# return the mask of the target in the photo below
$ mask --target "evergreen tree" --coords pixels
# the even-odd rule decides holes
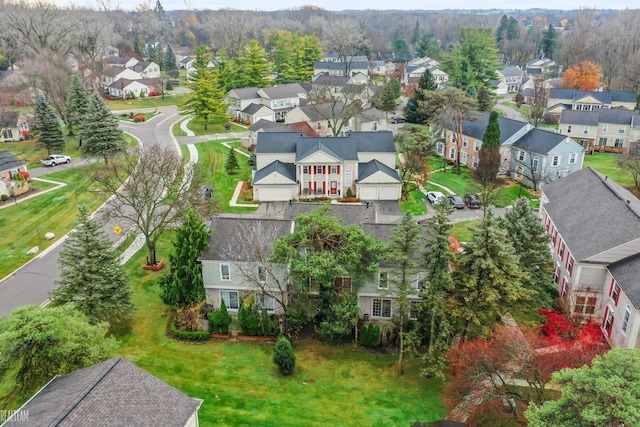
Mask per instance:
[[[393,44],[394,62],[399,63],[405,63],[411,59],[411,55],[410,50],[408,45],[404,39],[396,39]]]
[[[143,52],[142,43],[138,35],[134,41],[134,43],[133,50],[136,58],[140,60],[144,57]]]
[[[169,257],[171,265],[171,270],[169,274],[162,277],[159,282],[162,289],[161,298],[164,303],[172,306],[183,307],[202,301],[205,297],[205,290],[202,277],[202,266],[198,259],[208,244],[210,233],[206,226],[193,210],[189,210],[185,222],[175,229],[175,236],[173,244],[174,251]]]
[[[493,110],[490,115],[487,127],[483,136],[483,143],[479,152],[479,162],[475,172],[476,175],[483,184],[483,185],[489,182],[493,182],[496,178],[499,170],[501,157],[500,156],[500,132],[499,115],[497,111]]]
[[[238,62],[228,56],[224,50],[217,51],[216,66],[214,72],[213,72],[218,81],[218,85],[220,88],[223,95],[232,89],[241,87],[239,76],[240,75]]]
[[[74,303],[78,310],[86,315],[92,324],[103,322],[117,323],[131,316],[134,310],[131,300],[131,287],[125,271],[119,261],[119,257],[112,249],[112,244],[104,232],[102,224],[90,217],[86,207],[80,205],[78,215],[74,228],[70,233],[60,254],[59,261],[61,273],[60,278],[56,283],[58,287],[49,294],[54,305],[63,305],[69,303]]]
[[[33,128],[37,146],[46,149],[48,157],[53,152],[62,152],[65,147],[65,138],[59,121],[52,108],[46,101],[44,96],[40,96],[35,108],[35,122]]]
[[[557,32],[551,23],[543,32],[542,37],[540,48],[541,52],[546,58],[553,59],[554,54],[556,45]]]
[[[485,112],[490,112],[493,107],[493,102],[492,98],[491,93],[487,88],[483,86],[478,90],[477,97],[477,104],[478,110]]]
[[[524,198],[519,198],[511,210],[508,210],[501,222],[507,233],[508,238],[521,260],[521,269],[529,275],[526,286],[536,293],[531,297],[536,307],[552,305],[552,296],[555,292],[555,287],[551,277],[553,269],[553,263],[549,247],[549,236],[542,225],[529,206],[528,199]]]
[[[80,78],[77,74],[73,74],[70,79],[66,108],[69,121],[69,135],[73,135],[73,127],[79,125],[87,113],[88,104],[90,95],[84,86]]]
[[[419,42],[416,47],[416,55],[419,57],[426,57],[435,58],[440,54],[440,49],[437,41],[432,38],[425,36],[423,36]]]
[[[418,84],[418,88],[415,90],[414,97],[409,100],[404,112],[407,122],[419,124],[427,124],[428,117],[423,113],[419,107],[421,103],[425,101],[425,92],[434,91],[437,89],[437,85],[434,80],[431,71],[427,69],[424,74],[420,78]]]
[[[520,260],[508,238],[506,231],[495,215],[492,207],[488,205],[485,209],[485,215],[480,225],[472,231],[472,241],[465,246],[465,252],[461,255],[454,271],[455,296],[452,312],[454,319],[458,321],[458,329],[464,338],[473,337],[486,334],[491,326],[498,320],[499,316],[531,296],[533,292],[524,287],[529,275],[520,268]]]
[[[147,60],[155,63],[159,65],[161,64],[161,60],[160,57],[162,53],[159,44],[156,47],[156,44],[152,43],[147,46],[146,51]]]
[[[266,53],[257,40],[252,40],[247,45],[239,58],[240,71],[241,73],[240,79],[243,87],[256,87],[260,88],[272,85],[270,80],[272,63],[268,61]]]
[[[428,337],[426,352],[422,355],[423,367],[421,373],[426,376],[443,374],[447,361],[446,355],[449,348],[449,341],[454,332],[450,319],[451,315],[448,303],[449,297],[453,292],[454,287],[451,269],[455,256],[450,239],[451,224],[449,220],[449,215],[453,210],[452,206],[446,203],[441,203],[435,206],[435,215],[433,219],[427,226],[427,249],[424,253],[424,264],[426,268],[426,275],[421,296],[421,308],[422,314],[420,318],[423,324],[424,336]]]
[[[236,156],[235,149],[231,146],[230,151],[225,164],[225,169],[228,174],[234,174],[239,168],[239,164]]]
[[[374,99],[374,106],[379,110],[383,111],[387,113],[395,111],[397,98],[396,93],[396,89],[392,83],[393,81],[397,82],[398,80],[392,79],[380,89],[378,95],[377,93]]]
[[[107,164],[108,159],[123,151],[124,147],[123,133],[118,127],[118,122],[106,105],[98,93],[94,93],[89,99],[87,113],[84,119],[80,124],[79,136],[84,142],[82,149],[83,154],[90,156],[96,156],[103,157]]]
[[[399,340],[398,374],[402,375],[404,371],[403,357],[406,350],[406,339],[407,332],[405,324],[410,312],[412,303],[410,296],[417,293],[414,285],[417,264],[416,257],[421,248],[421,227],[413,218],[412,213],[405,213],[400,223],[393,229],[393,233],[389,240],[387,260],[395,267],[389,281],[391,282],[394,308],[394,319],[399,331]]]
[[[166,70],[175,70],[177,67],[177,62],[176,57],[172,48],[170,44],[168,44],[164,54],[164,65]]]
[[[289,375],[294,372],[295,366],[296,358],[291,344],[287,338],[283,336],[280,336],[277,341],[274,347],[273,362],[277,365],[279,370],[282,375]]]
[[[421,39],[420,23],[418,18],[416,18],[416,22],[414,28],[412,37],[411,42],[412,45],[415,46],[418,44]]]
[[[312,79],[314,71],[313,70],[314,63],[322,59],[323,53],[322,43],[318,37],[313,35],[304,35],[299,40],[296,50],[297,58],[296,63],[296,67],[298,74],[298,81],[309,81]]]

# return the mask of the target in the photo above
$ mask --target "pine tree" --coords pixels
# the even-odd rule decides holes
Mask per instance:
[[[479,152],[479,163],[475,173],[476,175],[484,185],[495,180],[499,170],[501,157],[500,156],[500,132],[499,115],[497,111],[493,110],[490,114],[487,127],[483,136],[483,143]]]
[[[273,360],[278,367],[282,375],[289,375],[294,372],[295,366],[296,358],[291,344],[287,338],[281,335],[278,339],[274,347]]]
[[[239,164],[236,156],[235,149],[231,146],[230,151],[225,164],[225,169],[228,174],[234,174],[239,168]]]
[[[427,69],[418,82],[418,88],[416,88],[414,95],[408,102],[404,112],[407,122],[419,124],[426,124],[428,117],[420,110],[420,104],[426,100],[425,93],[427,92],[436,90],[437,86],[430,71]]]
[[[38,100],[35,109],[35,122],[33,128],[37,146],[46,149],[48,157],[53,152],[62,152],[65,147],[65,140],[60,123],[51,106],[46,101],[42,95]]]
[[[399,333],[399,345],[398,372],[401,376],[404,372],[403,356],[406,350],[405,345],[406,335],[405,324],[410,312],[412,302],[409,297],[416,292],[414,285],[417,264],[416,257],[420,250],[421,228],[410,213],[406,213],[403,217],[400,224],[393,229],[393,233],[389,240],[388,249],[388,261],[392,263],[395,268],[390,281],[393,286],[392,292],[394,297],[394,321],[398,327]]]
[[[508,238],[507,233],[494,213],[493,208],[490,206],[485,208],[485,215],[480,225],[472,230],[473,234],[472,241],[465,246],[465,252],[461,255],[454,271],[455,299],[452,312],[453,316],[459,323],[458,327],[464,338],[485,335],[500,316],[519,303],[530,298],[533,292],[524,287],[529,275],[520,268],[520,260]]]
[[[257,40],[253,40],[248,43],[239,59],[241,75],[240,79],[243,87],[256,87],[260,88],[272,85],[270,79],[272,64],[267,58],[266,53]]]
[[[68,95],[66,104],[66,108],[69,121],[69,135],[73,135],[73,127],[78,126],[86,114],[89,100],[89,94],[78,75],[75,74],[70,77]]]
[[[89,99],[87,113],[83,121],[81,122],[79,136],[84,142],[82,149],[83,154],[90,156],[96,156],[103,157],[107,164],[108,159],[121,152],[124,148],[124,141],[122,132],[118,127],[117,121],[98,93],[94,93]]]
[[[166,49],[165,53],[164,54],[164,61],[165,69],[168,70],[175,70],[177,67],[177,61],[171,45],[169,44]]]
[[[164,303],[176,307],[183,307],[201,301],[205,298],[205,290],[202,278],[202,265],[197,261],[203,250],[208,246],[209,232],[206,226],[193,210],[189,210],[185,222],[175,230],[175,238],[173,244],[174,251],[169,257],[171,265],[171,270],[169,274],[162,277],[159,282],[162,289],[161,298]]]
[[[507,233],[508,238],[522,262],[520,268],[529,274],[529,279],[526,283],[527,287],[535,292],[532,299],[536,307],[543,306],[552,306],[552,296],[555,290],[554,284],[551,278],[553,263],[548,244],[549,236],[545,231],[544,227],[537,218],[530,207],[526,198],[519,198],[511,210],[508,210],[501,222]]]
[[[131,300],[131,287],[125,271],[119,261],[118,256],[112,249],[112,245],[105,233],[102,224],[90,217],[86,207],[80,206],[74,229],[70,233],[60,254],[59,261],[61,272],[60,279],[55,283],[59,286],[49,294],[54,305],[63,305],[69,303],[74,303],[77,309],[85,314],[92,324],[103,322],[117,323],[131,316],[134,310]]]
[[[493,107],[493,102],[490,91],[485,87],[481,87],[478,91],[476,99],[477,99],[477,104],[478,110],[485,112],[490,112]]]

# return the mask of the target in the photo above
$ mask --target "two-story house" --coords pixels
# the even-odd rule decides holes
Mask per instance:
[[[636,93],[632,91],[611,91],[607,92],[585,91],[581,91],[573,89],[569,89],[551,88],[549,92],[545,114],[551,116],[558,122],[563,110],[590,111],[596,111],[602,109],[611,109],[615,108],[619,109],[634,110],[636,106]]]
[[[559,133],[571,137],[582,145],[589,152],[608,152],[623,153],[628,152],[631,143],[640,140],[640,112],[623,109],[608,109],[602,108],[592,111],[570,110],[563,110],[559,122]]]
[[[439,87],[443,86],[447,82],[449,78],[448,74],[440,69],[437,61],[428,57],[416,58],[408,62],[403,71],[402,80],[402,84],[407,88],[413,88],[417,87],[420,79],[428,69],[430,72],[435,84]]]
[[[288,112],[300,104],[301,100],[305,98],[308,91],[309,90],[299,83],[292,83],[266,88],[239,88],[230,90],[225,100],[228,105],[227,113],[243,121],[248,121],[254,123],[261,119],[273,121],[284,121]],[[268,110],[261,108],[265,106]]]
[[[334,103],[310,104],[299,106],[290,111],[287,116],[285,122],[286,124],[307,123],[320,136],[333,136],[332,123],[335,123],[334,117],[339,117],[343,113],[344,103],[340,102]],[[368,108],[355,115],[348,111],[344,112],[346,120],[341,130],[342,135],[349,132],[380,131],[386,131],[386,114],[375,108]]]
[[[152,61],[140,61],[130,68],[132,69],[141,75],[143,79],[160,78],[160,66]]]
[[[527,77],[531,77],[530,78],[542,75],[547,76],[552,74],[556,71],[558,67],[554,61],[548,58],[537,58],[532,60],[527,63],[525,68]]]
[[[359,74],[369,77],[369,64],[367,59],[365,57],[364,61],[355,60],[346,63],[331,61],[327,62],[319,61],[314,63],[314,71],[313,69],[314,81],[319,75],[340,76],[353,76]]]
[[[103,59],[103,67],[105,70],[113,67],[126,68],[131,69],[139,62],[137,58],[131,57],[111,57],[111,56]]]
[[[102,73],[102,77],[101,81],[105,92],[108,92],[108,87],[114,83],[121,79],[131,80],[140,80],[143,78],[140,74],[130,68],[116,67],[115,66],[110,68],[105,69]]]
[[[509,93],[514,93],[520,91],[524,73],[518,66],[506,66],[496,71],[497,79],[493,84],[496,86],[495,93],[499,95],[503,95]]]
[[[253,175],[254,198],[262,202],[273,201],[286,201],[312,197],[323,196],[337,199],[346,195],[349,190],[355,196],[363,200],[398,200],[401,195],[401,180],[395,167],[396,153],[392,132],[353,132],[337,138],[313,138],[303,134],[281,133],[259,133],[255,149],[256,159],[256,169]]]
[[[542,191],[539,216],[551,238],[550,244],[555,265],[554,278],[560,295],[571,313],[593,318],[601,321],[602,330],[612,347],[640,348],[640,201],[633,194],[610,179],[588,167],[561,180],[546,185]]]
[[[0,195],[15,196],[25,193],[29,190],[29,184],[23,180],[19,176],[21,172],[26,173],[27,169],[26,163],[8,151],[0,151]]]

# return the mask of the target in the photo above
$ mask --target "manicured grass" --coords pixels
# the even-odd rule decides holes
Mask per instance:
[[[357,346],[330,347],[313,340],[303,340],[296,343],[295,350],[297,361],[294,375],[282,378],[272,360],[273,345],[222,341],[192,344],[170,340],[164,333],[168,316],[167,308],[159,301],[159,289],[155,283],[158,273],[145,272],[141,267],[147,254],[142,250],[126,266],[133,280],[134,302],[138,310],[127,328],[117,330],[116,335],[120,342],[120,354],[137,365],[189,395],[204,400],[199,415],[200,425],[320,426],[333,425],[347,426],[408,425],[415,420],[434,421],[442,418],[445,412],[442,402],[441,382],[419,377],[417,360],[409,358],[404,376],[396,375],[396,355],[364,351]],[[160,256],[166,258],[169,236],[162,237],[159,248]]]
[[[618,154],[610,153],[600,153],[596,152],[591,155],[585,155],[583,167],[591,167],[597,171],[613,180],[617,183],[627,187],[632,188],[634,184],[631,174],[618,166],[618,162],[624,157]]]
[[[105,100],[107,107],[112,110],[131,110],[145,108],[151,108],[178,105],[183,101],[185,94],[182,92],[174,92],[170,91],[164,94],[164,101],[161,96],[140,98],[125,100]]]
[[[128,122],[134,122],[133,120],[128,113],[123,113],[115,116],[118,120]],[[145,120],[149,120],[150,119],[158,114],[157,112],[149,112],[145,113],[136,113],[139,114],[144,114],[145,118]]]
[[[2,150],[6,150],[9,151],[16,156],[27,163],[27,168],[40,167],[40,160],[47,158],[47,153],[45,149],[39,148],[36,144],[35,139],[31,139],[27,141],[13,142],[5,142],[0,146]],[[60,153],[56,152],[51,154],[62,154],[67,155],[74,159],[81,157],[77,135],[68,137],[65,130],[65,138],[66,146]]]
[[[474,220],[470,221],[459,222],[453,224],[450,230],[450,234],[456,237],[459,242],[468,242],[471,240],[472,236],[471,228],[479,226],[481,220]]]
[[[443,185],[459,195],[463,196],[470,193],[476,193],[480,191],[481,187],[479,183],[473,178],[473,171],[465,167],[461,168],[461,172],[459,176],[453,166],[444,171],[437,172],[429,175],[428,180]]]
[[[205,131],[205,121],[201,118],[195,118],[190,120],[187,126],[196,135],[205,135],[223,133],[227,133],[227,131],[224,127],[224,123],[232,123],[232,125],[229,132],[242,132],[247,130],[247,127],[239,126],[236,124],[234,124],[228,120],[219,118],[210,118],[207,123],[207,128]]]
[[[226,140],[218,140],[202,143],[196,145],[199,155],[198,165],[205,174],[205,179],[203,184],[211,183],[214,188],[213,196],[217,201],[220,208],[223,212],[240,213],[246,213],[255,211],[255,208],[236,207],[230,207],[229,204],[238,182],[250,180],[251,176],[251,166],[248,165],[246,157],[240,154],[236,154],[240,168],[237,172],[231,175],[226,173],[225,166],[230,149],[223,145],[222,142],[234,141],[235,147],[240,145],[239,140],[228,139]]]
[[[415,184],[409,184],[409,191],[407,200],[399,200],[399,206],[403,212],[411,212],[413,216],[419,215],[423,215],[427,213],[427,209],[425,203],[426,195],[417,189]]]
[[[27,250],[35,246],[39,246],[41,251],[49,246],[71,229],[76,217],[78,205],[86,205],[92,212],[106,200],[105,196],[95,192],[92,186],[88,172],[89,168],[97,166],[90,166],[61,171],[45,175],[44,178],[67,183],[68,185],[50,192],[8,207],[0,211],[0,234],[3,243],[0,247],[0,278],[5,276],[32,258],[32,255],[26,255]],[[56,239],[48,241],[43,239],[46,232],[52,232],[56,235]],[[34,183],[34,187],[41,188],[50,184],[42,183]]]
[[[504,106],[519,112],[525,117],[526,117],[530,114],[531,108],[530,106],[523,104],[519,106],[514,102],[506,102],[500,104]]]

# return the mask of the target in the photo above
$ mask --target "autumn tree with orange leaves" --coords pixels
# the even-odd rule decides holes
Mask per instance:
[[[594,91],[601,85],[601,70],[598,65],[590,61],[583,61],[568,68],[564,73],[562,77],[562,84],[564,88],[571,89],[576,89],[586,91]]]

